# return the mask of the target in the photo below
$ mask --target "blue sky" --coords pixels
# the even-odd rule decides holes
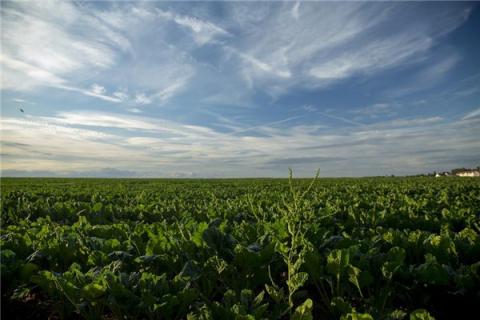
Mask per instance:
[[[51,2],[1,2],[1,67],[1,160],[3,176],[216,177],[286,176],[290,166],[298,176],[311,176],[318,167],[322,176],[404,175],[480,165],[480,40],[480,9],[476,3],[450,2],[348,2],[342,3],[318,2]]]

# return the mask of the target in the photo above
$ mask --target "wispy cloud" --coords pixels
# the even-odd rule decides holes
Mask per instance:
[[[390,104],[386,103],[378,103],[362,108],[354,110],[353,112],[358,114],[369,115],[375,115],[387,113],[391,112],[392,107]]]
[[[45,2],[27,2],[5,3],[1,10],[3,31],[2,36],[2,52],[0,62],[3,68],[2,77],[2,90],[29,91],[44,87],[49,87],[76,92],[106,101],[117,103],[127,101],[129,97],[126,93],[118,91],[109,96],[105,87],[96,84],[87,89],[83,83],[94,75],[116,72],[135,73],[133,77],[140,89],[150,90],[152,95],[159,93],[159,101],[166,101],[184,86],[193,72],[192,67],[177,54],[172,56],[173,48],[162,51],[168,58],[159,59],[155,67],[139,64],[136,60],[135,43],[131,42],[128,36],[137,37],[130,32],[144,32],[134,26],[142,23],[146,26],[153,21],[145,18],[145,14],[155,12],[133,7],[124,7],[107,12],[96,9],[92,6],[62,1]],[[203,40],[209,34],[214,35],[214,25],[184,18],[178,17],[179,21],[192,26]],[[180,76],[181,81],[174,82],[172,86],[173,75]],[[145,73],[142,69],[151,71]]]
[[[305,117],[304,115],[300,115],[298,116],[294,116],[284,119],[272,122],[270,122],[255,126],[233,130],[233,131],[227,134],[231,135],[247,132],[250,131],[255,131],[263,129],[270,129],[274,126],[285,123]]]
[[[413,75],[409,78],[407,83],[399,83],[395,88],[387,90],[385,93],[387,97],[401,97],[430,88],[445,80],[448,75],[461,59],[461,57],[456,53],[450,53],[435,59],[431,58],[431,61],[428,66],[421,68],[417,71],[412,73]]]
[[[364,126],[364,124],[360,123],[360,122],[349,119],[345,117],[340,116],[329,113],[323,112],[317,110],[315,112],[325,117],[332,118],[330,119],[338,120],[351,125],[358,126]]]
[[[139,93],[135,95],[135,103],[142,105],[148,104],[152,103],[152,99],[148,97],[147,97],[145,93]]]
[[[153,98],[158,99],[162,102],[164,102],[168,100],[173,96],[180,91],[186,86],[188,81],[191,77],[194,74],[190,73],[187,73],[183,75],[178,77],[177,78],[172,80],[172,82],[165,87],[160,90],[152,95]]]
[[[395,103],[387,103],[383,102],[381,103],[377,103],[364,107],[351,110],[350,113],[355,115],[354,120],[370,119],[371,120],[373,119],[390,118],[398,115],[399,104]]]
[[[292,16],[296,19],[298,19],[300,15],[299,13],[300,5],[301,4],[300,1],[297,1],[292,8]]]
[[[437,42],[438,38],[453,30],[465,21],[471,11],[461,9],[448,11],[444,8],[435,8],[429,16],[416,20],[411,20],[408,27],[384,33],[383,29],[391,28],[390,19],[399,19],[404,8],[396,4],[336,3],[302,3],[302,19],[297,19],[300,6],[298,2],[292,7],[291,3],[271,8],[272,13],[257,27],[258,31],[250,30],[247,37],[241,41],[241,45],[229,50],[235,52],[243,62],[240,72],[247,81],[263,87],[288,87],[301,85],[308,86],[329,86],[343,80],[356,76],[370,76],[384,70],[417,62],[427,55]],[[285,5],[291,9],[286,10]]]
[[[36,2],[4,2],[1,7],[2,29],[1,75],[2,111],[2,169],[44,172],[75,172],[86,174],[184,175],[207,176],[284,175],[286,165],[298,166],[302,174],[311,174],[318,164],[331,175],[355,175],[385,173],[409,173],[451,166],[467,166],[479,158],[478,129],[480,114],[472,105],[477,97],[478,75],[474,75],[473,47],[464,45],[472,33],[472,23],[463,24],[472,14],[471,3],[426,5],[420,3],[310,2],[209,2],[190,4],[174,2]],[[19,99],[36,102],[23,113],[17,109],[24,106]],[[453,36],[460,25],[463,37]]]
[[[319,165],[331,174],[342,175],[342,170],[355,164],[358,172],[343,172],[344,175],[359,175],[369,171],[367,163],[377,163],[379,172],[400,172],[393,167],[397,163],[405,173],[432,166],[433,160],[428,157],[435,152],[435,159],[439,159],[435,166],[446,166],[457,161],[449,156],[454,151],[473,157],[480,146],[472,129],[479,123],[444,123],[441,117],[398,119],[378,124],[349,127],[342,131],[329,131],[327,127],[307,127],[295,123],[300,117],[293,117],[235,131],[229,134],[219,132],[207,127],[149,118],[87,112],[61,113],[54,117],[5,118],[1,120],[3,152],[14,155],[13,162],[7,159],[2,164],[5,169],[27,170],[33,159],[38,161],[37,170],[65,170],[70,167],[79,170],[100,170],[106,167],[127,170],[140,160],[143,168],[138,175],[168,175],[175,171],[194,172],[199,166],[206,170],[198,175],[208,176],[227,163],[236,163],[235,167],[227,170],[227,175],[240,175],[257,170],[277,173],[279,168],[289,165],[298,166],[306,173]],[[93,158],[97,167],[89,167]],[[245,171],[247,163],[250,169]]]
[[[431,47],[431,40],[428,38],[418,38],[409,34],[374,41],[365,46],[359,48],[354,52],[349,52],[331,60],[322,62],[310,69],[309,74],[319,80],[321,84],[329,84],[333,82],[359,74],[369,74],[390,67],[396,66],[415,54],[422,52]]]
[[[472,111],[466,114],[462,119],[464,120],[480,117],[480,108],[477,109]]]
[[[407,127],[411,127],[429,125],[438,123],[445,119],[439,116],[434,116],[432,117],[421,117],[406,119],[400,118],[387,121],[383,121],[376,123],[370,125],[371,128],[386,128]]]
[[[106,89],[102,86],[99,85],[95,83],[91,87],[91,92],[98,95],[102,95],[106,93]]]
[[[177,24],[181,26],[189,29],[192,33],[194,39],[199,45],[203,45],[209,42],[217,37],[226,36],[230,36],[230,33],[218,26],[214,24],[209,21],[202,20],[198,18],[192,16],[182,15],[177,14],[167,10],[163,10],[157,8],[156,11],[159,17],[168,20],[173,21]]]
[[[153,121],[141,118],[117,114],[83,111],[82,111],[80,112],[61,112],[54,117],[42,117],[41,120],[60,125],[70,125],[79,126],[96,127],[119,128],[126,130],[130,130],[134,129],[141,130],[156,130],[157,126]]]
[[[66,80],[50,72],[27,63],[13,59],[5,54],[3,52],[0,56],[0,61],[2,65],[2,82],[1,80],[2,90],[28,90],[37,86],[41,83],[51,86],[59,86],[67,82]]]
[[[142,113],[142,110],[138,108],[131,108],[129,109],[126,110],[132,113]]]
[[[278,165],[285,166],[300,165],[311,164],[320,166],[320,165],[325,163],[326,162],[336,162],[346,160],[345,158],[337,157],[329,157],[315,156],[313,157],[308,157],[282,158],[269,160],[267,163],[269,165]]]
[[[245,62],[249,64],[254,72],[266,73],[280,78],[284,78],[288,79],[292,76],[291,72],[287,69],[281,69],[276,66],[270,65],[258,59],[251,55],[242,52],[231,47],[225,46],[225,48],[227,51],[235,53],[239,57]],[[244,75],[249,76],[250,73],[247,73]],[[248,79],[251,81],[251,78]]]
[[[115,98],[117,98],[122,101],[124,101],[128,99],[129,97],[128,93],[125,91],[117,91],[112,94]]]
[[[84,95],[93,97],[101,99],[106,101],[118,103],[123,101],[122,99],[116,96],[109,96],[105,94],[106,92],[105,88],[94,84],[90,89],[85,89],[74,87],[67,85],[59,85],[54,87],[70,91],[77,92],[84,94]]]
[[[66,84],[69,77],[74,73],[84,72],[92,68],[108,68],[114,65],[116,58],[115,48],[117,43],[110,37],[115,34],[112,30],[110,35],[98,34],[98,24],[86,19],[80,8],[68,2],[46,2],[40,2],[19,3],[5,3],[1,10],[3,27],[2,38],[2,49],[4,57],[2,61],[7,67],[16,71],[16,75],[10,78],[18,79],[17,83],[8,81],[10,87],[21,89],[28,89],[34,86],[51,86],[56,87],[60,84]],[[28,85],[22,85],[20,80],[27,80]],[[83,34],[76,32],[77,28],[83,29]]]
[[[308,112],[314,112],[318,110],[315,106],[310,105],[306,105],[302,107],[302,109]]]

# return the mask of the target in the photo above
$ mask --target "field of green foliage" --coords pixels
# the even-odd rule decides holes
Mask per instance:
[[[1,179],[1,269],[2,319],[341,319],[474,319],[480,305],[480,179],[446,178],[401,178],[319,179],[315,182],[305,179],[156,180],[136,179]]]

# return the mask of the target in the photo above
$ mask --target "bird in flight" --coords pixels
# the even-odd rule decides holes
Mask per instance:
[[[21,108],[18,109],[23,113],[24,113],[24,110]]]

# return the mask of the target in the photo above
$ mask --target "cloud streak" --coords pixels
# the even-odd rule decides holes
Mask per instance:
[[[480,108],[477,109],[472,111],[465,115],[462,119],[465,120],[476,118],[480,117]]]
[[[176,14],[168,10],[156,9],[156,11],[159,17],[171,21],[173,21],[180,26],[184,27],[190,30],[196,43],[203,45],[208,43],[217,37],[226,36],[230,36],[230,33],[218,26],[208,21],[202,20],[198,18],[190,16]]]

